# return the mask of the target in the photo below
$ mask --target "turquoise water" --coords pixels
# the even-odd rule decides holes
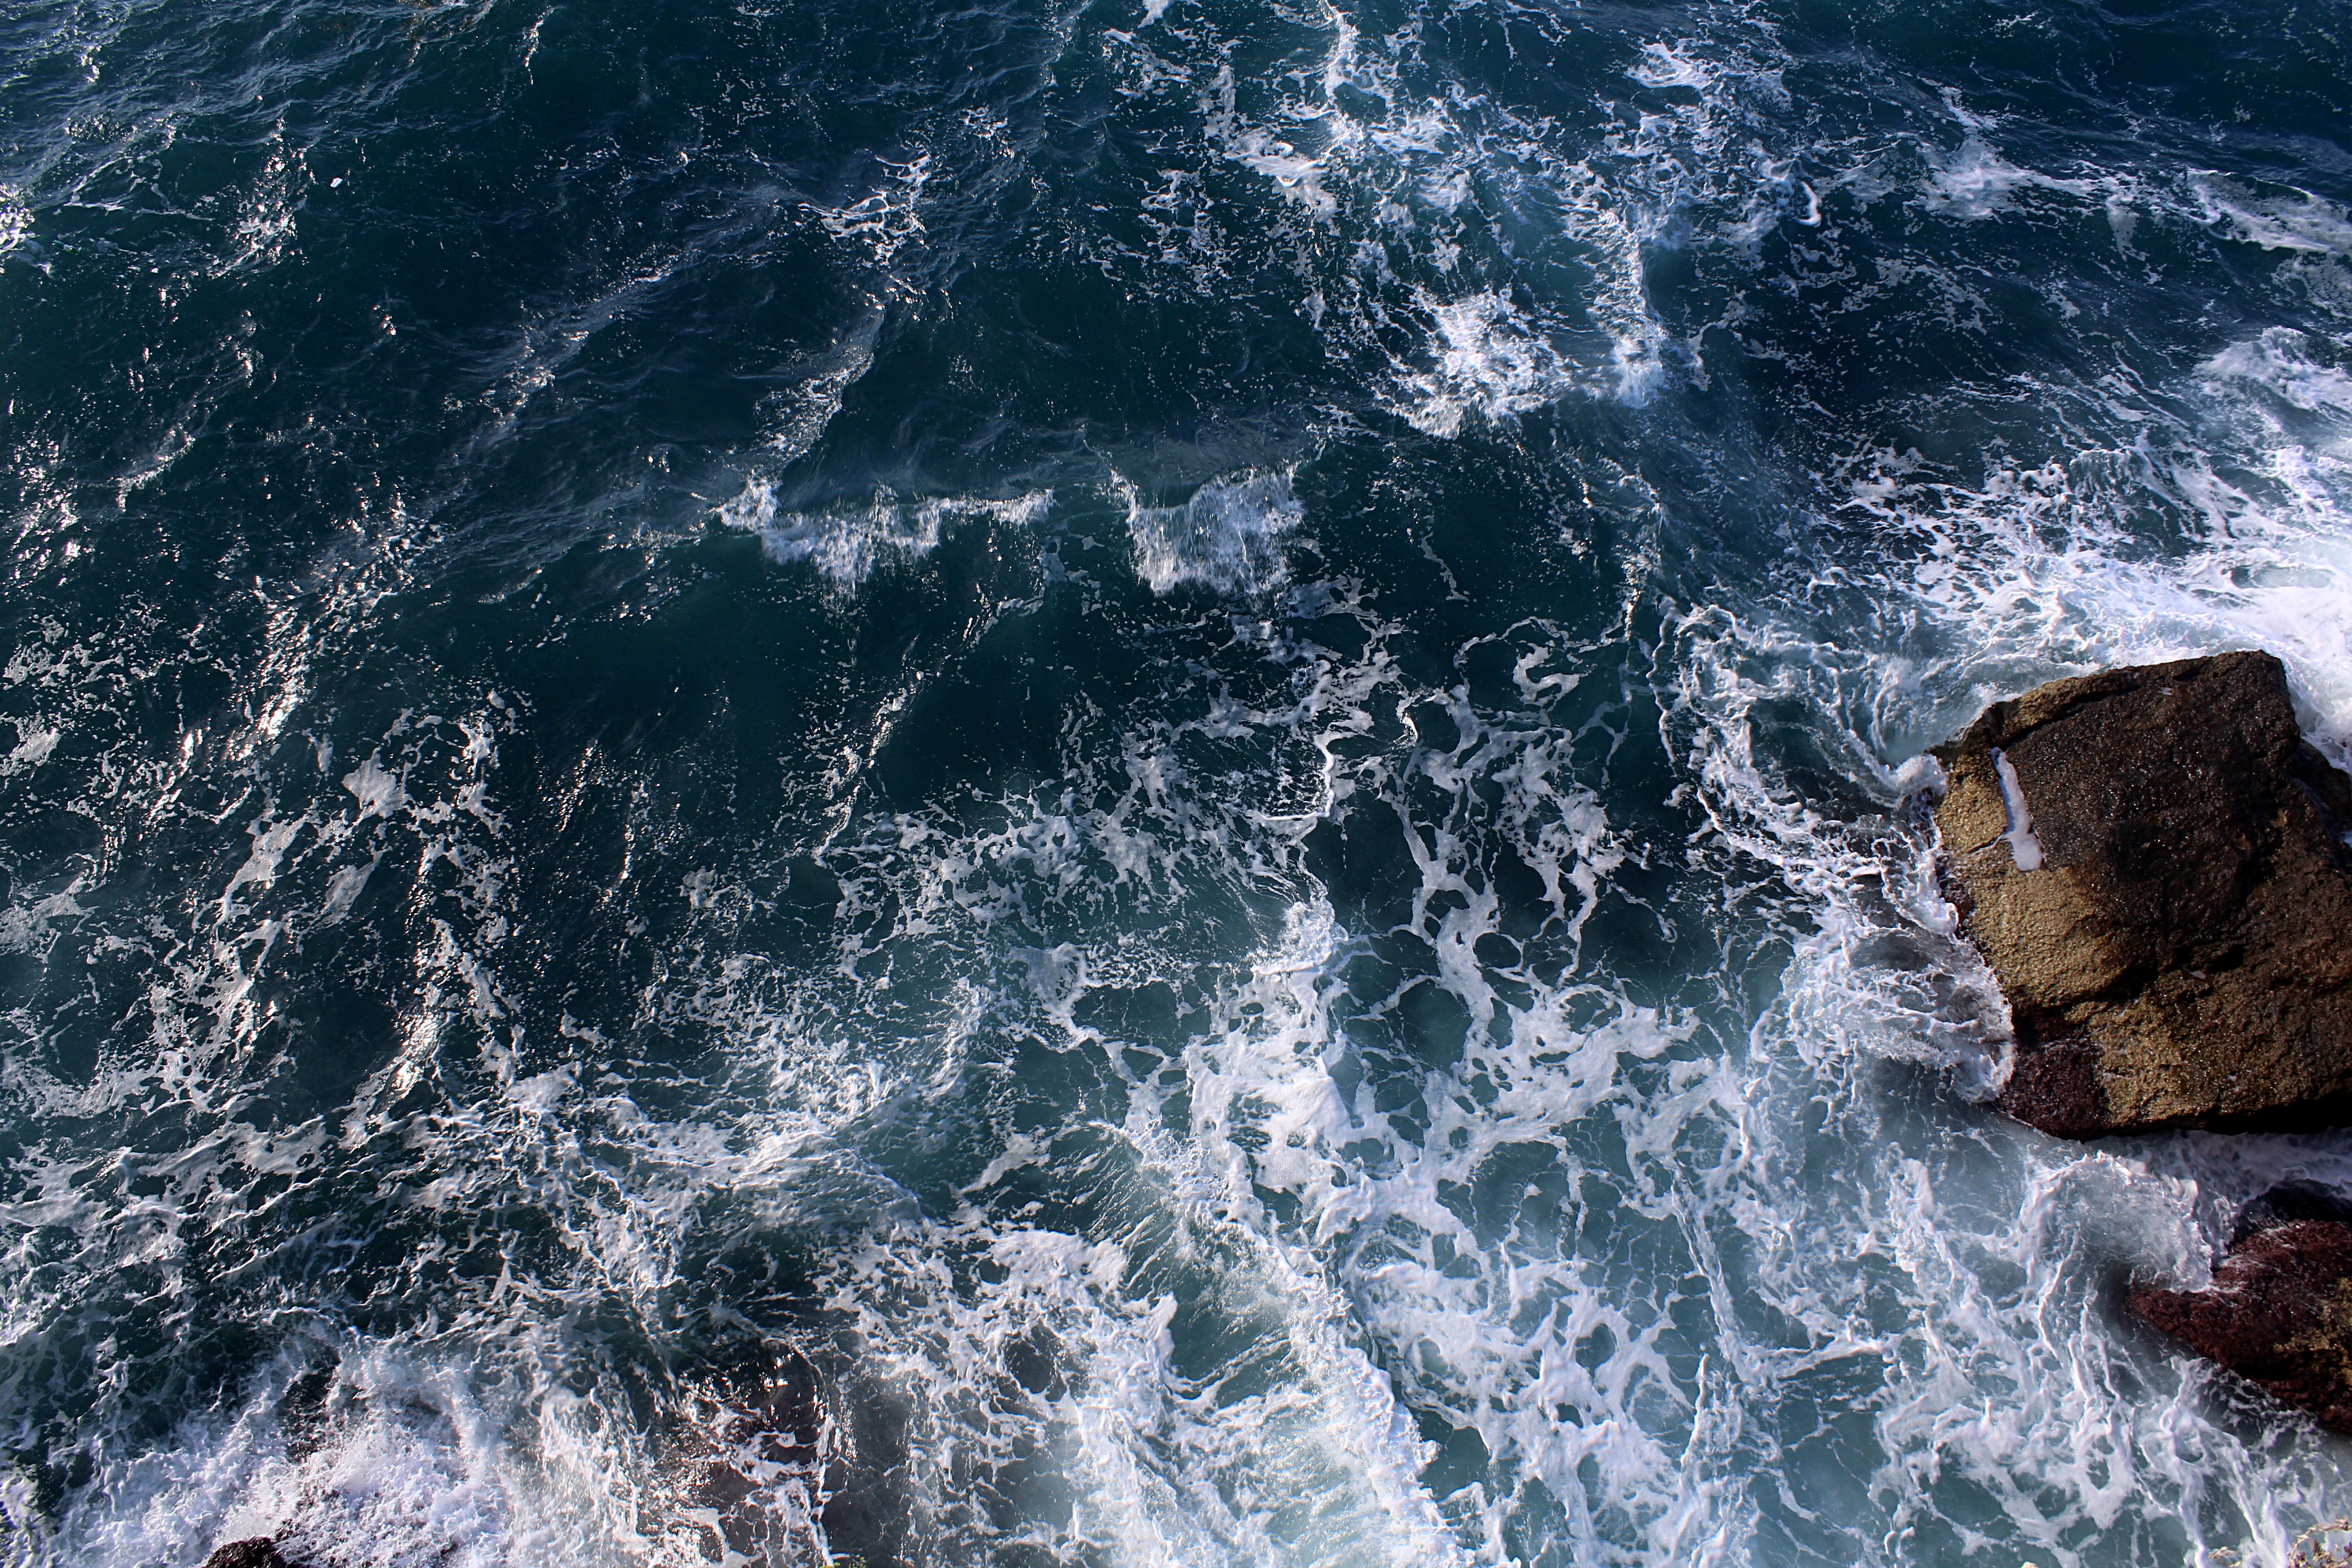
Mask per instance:
[[[0,14],[0,1447],[8,1563],[193,1565],[217,1542],[275,1533],[307,1564],[1425,1564],[2281,1563],[2297,1534],[2352,1505],[2347,1447],[2179,1356],[2118,1310],[2131,1278],[2198,1279],[2239,1206],[2282,1175],[2352,1180],[2344,1136],[2056,1142],[1990,1113],[2006,1017],[1931,883],[1922,752],[1997,696],[2095,666],[2260,645],[2282,656],[2315,740],[2352,761],[2352,89],[2343,5],[1373,4],[378,3],[26,2]]]

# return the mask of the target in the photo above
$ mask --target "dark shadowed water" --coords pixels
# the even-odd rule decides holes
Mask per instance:
[[[310,1568],[664,1563],[1746,1565],[2280,1563],[2302,1530],[2352,1508],[2351,1449],[2182,1358],[2117,1310],[2130,1277],[2199,1278],[2239,1206],[2280,1175],[2352,1178],[2346,1136],[2058,1143],[1979,1108],[2007,1045],[2003,1010],[1931,886],[1920,752],[1998,696],[2098,664],[2267,646],[2330,754],[2352,751],[2352,21],[2344,0],[1747,0],[1743,3],[757,0],[4,0],[0,50],[0,1559],[105,1568],[194,1565],[217,1542],[275,1532]]]

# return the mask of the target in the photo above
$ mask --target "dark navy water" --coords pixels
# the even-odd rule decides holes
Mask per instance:
[[[2270,1564],[2352,1502],[2351,1449],[2179,1354],[2118,1310],[2131,1278],[2200,1279],[2240,1205],[2281,1175],[2352,1178],[2346,1136],[2056,1142],[1992,1115],[2006,1016],[1932,884],[1922,752],[1996,697],[2105,663],[2269,647],[2322,747],[2352,761],[2352,17],[2341,0],[1745,0],[1736,3],[680,0],[9,0],[0,37],[0,1555],[16,1564],[177,1565],[260,1533],[312,1568],[656,1563],[1075,1564]]]

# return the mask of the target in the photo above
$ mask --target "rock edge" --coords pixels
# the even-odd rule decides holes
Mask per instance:
[[[2301,736],[2279,660],[2263,652],[2238,652],[2055,681],[1990,708],[1954,742],[1934,749],[1948,781],[1935,813],[1944,841],[1944,889],[2000,982],[2017,1029],[2016,1060],[1998,1100],[2003,1110],[2045,1131],[2075,1139],[2181,1127],[2284,1131],[2352,1122],[2352,860],[2340,836],[2352,823],[2352,783]]]
[[[2127,1301],[2133,1313],[2186,1345],[2263,1386],[2284,1402],[2307,1411],[2330,1430],[2352,1436],[2352,1200],[2299,1184],[2274,1191],[2251,1206],[2228,1255],[2216,1268],[2210,1289],[2189,1291],[2144,1286],[2132,1290]]]

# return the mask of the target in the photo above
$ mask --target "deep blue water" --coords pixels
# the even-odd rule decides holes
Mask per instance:
[[[9,0],[0,37],[0,1552],[18,1564],[178,1565],[257,1533],[308,1564],[2278,1564],[2305,1529],[2352,1510],[2352,1449],[2187,1360],[2118,1310],[2129,1278],[2196,1279],[2241,1205],[2282,1174],[2352,1178],[2352,1137],[2050,1141],[1981,1108],[2008,1040],[2000,1002],[1932,888],[1920,754],[1995,697],[2098,665],[2260,645],[2284,658],[2315,740],[2352,761],[2352,20],[2344,0],[1744,0],[1740,3],[683,0]]]

